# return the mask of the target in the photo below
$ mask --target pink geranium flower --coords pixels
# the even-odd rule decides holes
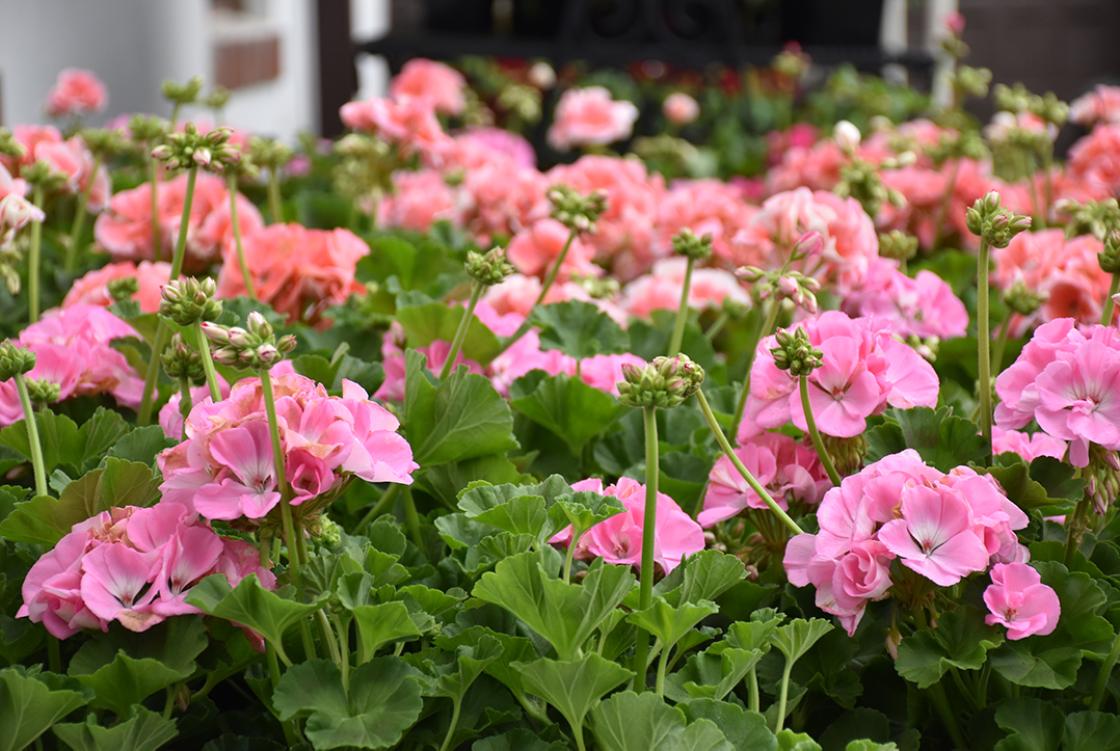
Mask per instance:
[[[1061,460],[1065,454],[1067,446],[1066,442],[1042,432],[1030,434],[1019,431],[993,426],[992,438],[994,454],[1007,453],[1016,453],[1028,463],[1041,456],[1049,456],[1056,459]]]
[[[985,622],[990,625],[998,624],[1007,628],[1009,640],[1018,640],[1034,635],[1047,635],[1055,631],[1060,615],[1060,602],[1056,592],[1050,587],[1041,583],[1041,577],[1037,570],[1023,563],[1011,563],[995,565],[991,571],[992,584],[984,590],[983,599],[990,612],[985,618]]]
[[[842,304],[843,309],[851,314],[886,319],[899,336],[935,337],[945,339],[964,336],[968,325],[968,313],[963,303],[953,292],[951,287],[934,272],[922,269],[913,278],[900,271],[896,261],[880,258],[871,263],[865,285],[848,292]]]
[[[594,492],[618,498],[625,508],[623,512],[595,525],[582,536],[577,544],[576,556],[582,559],[599,557],[609,563],[636,566],[641,564],[644,525],[645,485],[624,476],[616,484],[605,486],[599,479],[587,479],[572,484],[573,490]],[[703,549],[705,544],[702,528],[667,495],[659,492],[654,540],[654,561],[668,574],[686,557]],[[570,527],[553,538],[552,543],[568,544],[572,532]]]
[[[556,107],[553,123],[548,132],[548,142],[556,149],[568,149],[574,146],[605,145],[627,138],[638,116],[638,108],[631,102],[614,100],[606,87],[592,86],[580,89],[570,89],[562,95]]]
[[[545,218],[536,221],[524,231],[519,233],[510,241],[507,250],[509,260],[523,275],[542,276],[548,272],[568,241],[570,232],[563,224],[553,218]],[[565,279],[573,275],[596,276],[603,272],[593,261],[595,250],[577,237],[570,244],[565,260],[560,269],[561,279]]]
[[[108,97],[105,85],[91,71],[80,69],[68,68],[61,71],[54,86],[48,94],[47,111],[52,117],[79,116],[101,111],[107,105]]]
[[[1070,106],[1070,120],[1090,128],[1099,122],[1115,124],[1120,124],[1120,87],[1102,84],[1073,101]]]
[[[113,302],[108,289],[109,282],[124,278],[135,278],[140,286],[134,298],[143,313],[158,313],[161,299],[162,287],[167,284],[170,274],[170,263],[143,261],[138,264],[131,262],[111,263],[101,268],[89,272],[75,281],[63,301],[62,306],[66,307],[81,304],[109,307]]]
[[[428,231],[436,221],[447,221],[459,227],[463,219],[463,207],[457,194],[447,183],[443,175],[435,170],[423,169],[418,171],[396,171],[392,175],[393,193],[379,202],[377,220],[380,226],[401,228],[418,231]]]
[[[989,555],[983,541],[972,528],[969,506],[963,499],[952,493],[916,486],[902,499],[901,510],[902,518],[887,522],[878,533],[879,540],[909,568],[942,586],[951,586],[970,573],[981,571],[986,567]]]
[[[699,116],[700,110],[699,105],[694,98],[684,92],[674,92],[664,99],[662,110],[667,120],[676,125],[684,125],[692,122]]]
[[[429,99],[405,96],[390,98],[376,98],[364,101],[353,101],[342,106],[340,112],[341,119],[346,126],[355,130],[370,131],[396,145],[404,153],[409,155],[417,153],[427,155],[436,153],[446,146],[449,138],[443,131],[435,114],[434,105]]]
[[[459,72],[442,63],[422,58],[414,58],[406,63],[390,84],[390,95],[397,100],[408,97],[429,102],[434,110],[443,114],[456,115],[461,113],[465,107],[464,90],[467,82]]]

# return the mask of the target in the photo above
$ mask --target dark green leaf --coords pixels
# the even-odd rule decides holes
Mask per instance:
[[[511,405],[519,412],[563,439],[573,453],[578,455],[587,442],[606,431],[626,409],[614,397],[585,383],[580,379],[565,375],[549,376],[540,371],[535,371],[514,382],[510,389]]]
[[[55,725],[52,730],[65,744],[75,751],[155,751],[174,739],[178,735],[175,722],[141,706],[133,706],[127,718],[112,727],[104,727],[98,724],[95,715],[90,714],[84,723],[68,723]]]
[[[543,350],[558,350],[577,359],[583,359],[597,355],[627,352],[630,339],[617,323],[592,303],[575,300],[536,307],[532,314],[532,320],[540,329],[540,343]]]
[[[87,703],[89,696],[77,686],[76,682],[63,682],[60,677],[52,674],[30,674],[22,668],[7,668],[0,671],[0,751],[19,751],[29,745],[56,722]]]

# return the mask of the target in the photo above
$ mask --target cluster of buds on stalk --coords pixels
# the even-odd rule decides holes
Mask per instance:
[[[936,143],[928,146],[924,150],[925,154],[936,166],[940,167],[950,160],[966,159],[981,160],[987,158],[988,152],[985,142],[979,134],[972,130],[961,130],[948,132],[941,134]]]
[[[591,298],[601,300],[608,300],[617,296],[621,288],[621,284],[617,279],[607,276],[598,277],[590,276],[573,276],[569,280],[583,289]]]
[[[198,100],[203,84],[201,77],[195,76],[182,84],[172,81],[162,82],[161,89],[162,96],[171,103],[180,107],[192,105]]]
[[[679,405],[696,393],[702,385],[705,375],[703,368],[682,353],[671,356],[660,356],[644,366],[628,364],[622,366],[623,380],[618,385],[620,400],[629,406],[642,407],[671,408]]]
[[[968,230],[994,248],[1005,248],[1016,235],[1028,229],[1031,225],[1031,217],[1017,214],[1000,206],[1000,194],[996,191],[991,191],[983,197],[977,200],[966,212],[966,221]]]
[[[216,112],[220,112],[227,105],[232,93],[229,89],[221,86],[216,86],[203,98],[202,103],[208,108]]]
[[[901,230],[897,230],[878,234],[880,257],[896,260],[902,263],[909,261],[917,254],[918,246],[918,238]]]
[[[712,255],[712,237],[707,234],[698,237],[691,229],[686,227],[672,237],[672,247],[675,254],[690,259],[694,262],[704,262]]]
[[[43,211],[18,193],[10,193],[0,199],[0,245],[6,245],[13,242],[16,233],[29,224],[44,221],[45,215]]]
[[[1120,273],[1120,229],[1111,231],[1104,239],[1102,251],[1098,255],[1098,260],[1101,267],[1106,273],[1115,274]]]
[[[275,139],[253,136],[249,141],[249,156],[253,163],[259,167],[271,171],[279,171],[291,161],[294,155],[293,149],[280,141]]]
[[[1098,201],[1088,201],[1083,203],[1068,199],[1060,199],[1055,206],[1055,212],[1066,224],[1066,239],[1082,235],[1091,235],[1104,242],[1109,235],[1120,230],[1120,204],[1115,197]]]
[[[1120,455],[1114,450],[1107,449],[1097,444],[1090,444],[1088,464],[1082,471],[1086,481],[1085,491],[1087,499],[1091,501],[1096,512],[1101,515],[1105,514],[1120,495]]]
[[[222,314],[222,303],[216,299],[216,282],[211,278],[182,277],[168,282],[162,290],[159,314],[182,327],[187,327],[203,321],[215,321]]]
[[[200,353],[185,342],[180,334],[176,333],[172,337],[168,346],[161,355],[161,364],[166,374],[175,381],[185,378],[192,384],[202,384],[205,379],[205,372]]]
[[[998,84],[993,91],[997,109],[1017,113],[1028,113],[1035,116],[1051,126],[1060,127],[1068,120],[1069,106],[1050,91],[1043,95],[1032,94],[1021,82],[1011,86]]]
[[[547,197],[551,205],[550,216],[560,222],[572,232],[581,233],[595,233],[597,220],[606,209],[606,195],[601,191],[595,191],[586,195],[580,193],[566,185],[554,185],[547,190]]]
[[[1009,310],[1021,316],[1028,317],[1034,314],[1046,300],[1046,296],[1028,287],[1022,278],[1016,278],[1003,295],[1003,302]]]
[[[228,327],[206,321],[200,324],[204,334],[213,346],[213,359],[219,364],[253,370],[267,370],[280,361],[296,347],[295,337],[291,335],[276,337],[274,329],[259,312],[253,311],[247,316],[246,327]]]
[[[111,280],[107,284],[107,291],[110,298],[115,302],[123,302],[131,299],[139,292],[139,283],[136,277],[123,277]]]
[[[11,130],[7,128],[0,128],[0,155],[20,159],[26,154],[26,149],[14,136]]]
[[[151,156],[163,162],[171,169],[199,167],[215,172],[222,172],[241,159],[241,152],[228,142],[232,131],[227,128],[217,128],[206,133],[199,132],[193,123],[187,122],[182,132],[168,133],[163,142],[152,150]]]
[[[939,350],[940,341],[940,337],[932,336],[923,338],[913,334],[905,338],[906,341],[918,354],[931,363],[936,361]]]
[[[699,150],[687,140],[667,133],[635,138],[632,144],[632,151],[644,161],[657,165],[662,164],[670,165],[679,171],[685,171],[701,157]]]
[[[755,266],[740,267],[736,272],[737,277],[744,282],[752,284],[755,297],[761,301],[773,298],[778,301],[786,300],[810,314],[815,314],[818,309],[816,294],[821,288],[820,281],[799,271],[789,269],[788,264],[781,269],[765,269]],[[794,263],[817,256],[823,251],[824,241],[819,232],[811,231],[802,236],[791,253],[790,262]]]
[[[63,173],[55,169],[45,161],[39,160],[22,169],[20,175],[31,187],[41,189],[45,194],[60,189],[66,184],[67,178]]]
[[[58,383],[45,378],[38,379],[28,379],[26,383],[28,394],[34,409],[40,409],[57,402],[60,398],[61,394],[61,387]]]
[[[884,203],[899,207],[905,206],[905,199],[901,192],[884,184],[881,175],[883,169],[891,169],[904,166],[902,160],[913,161],[913,152],[905,152],[900,157],[876,166],[862,159],[854,158],[840,168],[840,179],[833,192],[842,197],[850,197],[858,201],[868,216],[875,219]]]
[[[169,131],[169,123],[164,119],[155,115],[136,114],[129,119],[128,131],[134,145],[143,152],[148,153],[153,146],[161,142],[166,136]]]
[[[332,173],[332,185],[335,191],[346,197],[364,200],[371,196],[379,196],[390,191],[392,187],[391,176],[397,165],[392,147],[384,141],[367,135],[351,133],[334,143],[333,151],[340,159],[336,160]]]
[[[485,287],[493,286],[500,283],[516,271],[512,264],[508,261],[505,250],[498,246],[484,253],[474,250],[468,251],[465,264],[466,273],[479,284]]]
[[[104,162],[112,158],[126,153],[130,146],[129,142],[119,130],[100,128],[87,128],[82,130],[81,137],[89,151]]]
[[[26,374],[36,366],[36,355],[31,351],[9,340],[0,344],[0,381],[6,381],[18,375]]]
[[[771,351],[775,364],[779,369],[788,371],[794,377],[807,376],[822,364],[823,353],[813,347],[804,329],[800,327],[792,331],[780,330],[775,333],[776,345]]]
[[[941,50],[956,62],[968,56],[970,51],[968,46],[962,39],[965,26],[964,16],[957,12],[953,12],[948,15],[945,22],[945,29],[946,33],[941,40]]]
[[[992,81],[992,72],[989,68],[966,66],[962,65],[957,67],[952,76],[951,83],[955,101],[960,104],[966,97],[983,98],[987,96]]]
[[[523,123],[534,124],[540,121],[542,114],[542,99],[540,90],[531,86],[513,83],[503,86],[496,100],[497,106],[502,110],[512,115]]]

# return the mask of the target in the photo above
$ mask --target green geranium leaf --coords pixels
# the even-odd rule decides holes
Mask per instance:
[[[231,588],[224,575],[216,574],[208,577],[194,587],[187,596],[187,601],[205,613],[248,627],[262,635],[281,655],[285,655],[283,647],[283,636],[288,628],[320,607],[319,603],[301,603],[281,596],[264,588],[253,573],[241,581],[236,588]]]
[[[378,604],[362,604],[352,607],[351,612],[357,625],[358,635],[357,655],[359,664],[367,663],[381,647],[399,640],[422,636],[421,632],[417,627],[404,603],[397,601]]]
[[[1062,747],[1063,751],[1100,751],[1104,749],[1120,748],[1120,718],[1115,714],[1089,711],[1070,714],[1066,717]]]
[[[589,441],[605,432],[626,409],[612,396],[585,383],[581,379],[563,375],[550,376],[541,371],[534,371],[514,382],[510,388],[511,403],[514,409],[563,439],[573,453],[577,456]]]
[[[398,307],[396,318],[404,330],[408,347],[416,349],[426,347],[435,341],[451,342],[466,311],[464,307],[437,302]],[[493,332],[473,314],[461,350],[464,358],[485,365],[501,352],[501,344]]]
[[[1021,697],[1006,700],[996,710],[995,719],[1000,728],[1008,732],[1009,736],[996,743],[995,751],[1053,751],[1059,748],[1064,729],[1064,715],[1054,704],[1031,697]]]
[[[568,751],[569,745],[557,741],[547,742],[527,729],[518,728],[508,732],[476,741],[471,747],[471,751]]]
[[[788,729],[783,729],[777,735],[777,747],[779,751],[821,751],[821,746],[814,741],[811,737],[804,733],[797,733]]]
[[[365,749],[381,749],[395,745],[418,718],[423,706],[420,683],[414,670],[397,657],[379,657],[352,670],[348,687],[344,687],[338,667],[325,659],[313,660],[293,666],[282,676],[273,696],[273,704],[282,720],[306,715],[305,733],[315,749],[354,747]]]
[[[583,644],[634,586],[635,580],[628,568],[595,563],[581,585],[565,583],[542,568],[539,556],[531,552],[513,556],[499,562],[493,571],[483,574],[471,593],[477,598],[500,606],[508,610],[551,644],[561,659],[573,659]]]
[[[29,673],[19,666],[0,670],[0,751],[19,751],[27,747],[55,723],[88,702],[90,695],[74,681],[68,681],[54,674]]]
[[[685,716],[679,709],[669,706],[663,699],[649,692],[639,694],[632,691],[626,691],[614,695],[600,703],[592,712],[592,729],[600,747],[620,751],[644,751],[671,747],[674,735],[679,734],[686,726]]]
[[[559,350],[575,359],[582,359],[601,354],[621,353],[628,350],[629,338],[617,323],[592,303],[581,301],[569,301],[536,307],[531,315],[532,320],[540,329],[540,343],[543,350]]]
[[[578,738],[582,738],[584,721],[588,713],[603,696],[632,677],[632,672],[592,652],[579,659],[571,660],[555,660],[543,658],[527,663],[514,663],[513,668],[521,673],[523,686],[528,693],[538,696],[557,709],[568,722],[573,734]]]
[[[407,355],[406,395],[403,418],[404,431],[413,449],[414,460],[424,467],[486,456],[517,448],[518,444],[513,435],[513,417],[508,404],[497,393],[486,378],[459,369],[437,386],[428,378],[422,355],[411,350]]]
[[[579,491],[560,497],[555,504],[561,511],[565,520],[573,527],[573,544],[591,527],[624,511],[625,507],[616,497],[603,495],[588,491]]]
[[[987,456],[987,450],[975,424],[970,421],[952,414],[950,410],[943,408],[936,410],[924,407],[905,410],[893,410],[890,419],[866,433],[868,449],[866,457],[868,463],[908,448],[915,449],[926,462],[945,472],[955,467],[971,463],[983,463]]]
[[[685,559],[672,573],[661,580],[655,587],[655,592],[664,596],[670,604],[693,603],[708,600],[713,601],[746,577],[747,573],[743,562],[735,556],[713,550],[703,550]]]
[[[701,620],[719,611],[718,605],[710,601],[700,601],[696,603],[683,603],[678,606],[672,606],[664,597],[655,597],[651,605],[647,609],[635,612],[628,617],[628,621],[651,634],[660,641],[662,650],[667,651],[694,628]]]
[[[36,419],[46,472],[50,473],[59,466],[66,465],[79,470],[83,462],[84,450],[84,443],[77,424],[67,416],[55,414],[48,409],[36,411]],[[30,450],[26,422],[21,420],[0,430],[0,446],[11,449],[26,459],[30,461]]]
[[[52,730],[62,742],[75,751],[120,751],[124,749],[131,751],[155,751],[174,739],[178,735],[175,722],[141,706],[133,706],[126,719],[111,727],[105,727],[98,724],[95,715],[90,714],[83,723],[67,723],[55,725]]]
[[[961,608],[945,615],[934,630],[922,630],[902,640],[895,665],[897,671],[902,677],[923,689],[935,684],[950,667],[966,670],[977,670],[985,663],[988,651],[1003,643],[1003,636],[997,629],[985,625],[983,615],[975,609]]]
[[[754,751],[773,751],[777,746],[777,740],[768,727],[765,719],[760,713],[751,711],[738,704],[706,698],[690,700],[678,705],[684,712],[689,721],[707,720],[713,722],[722,732],[725,737],[735,743],[737,748],[750,749]]]
[[[163,450],[176,444],[167,437],[159,425],[150,425],[137,428],[124,435],[113,444],[108,451],[108,456],[145,464],[150,466],[154,464],[156,455]]]
[[[0,535],[10,540],[53,546],[76,524],[110,508],[129,505],[148,506],[158,498],[158,482],[150,466],[137,462],[111,457],[105,460],[105,467],[92,470],[66,486],[57,500],[46,495],[15,504],[13,511],[0,523]]]
[[[834,629],[833,624],[823,619],[813,618],[808,620],[798,618],[778,627],[773,632],[772,640],[774,647],[779,651],[791,662],[795,662],[807,653],[818,640]]]
[[[867,739],[851,740],[845,747],[845,751],[898,751],[898,746],[893,742],[888,742],[882,743]]]
[[[357,263],[356,278],[363,283],[374,282],[383,284],[395,276],[400,290],[421,290],[434,295],[443,290],[436,287],[441,276],[462,275],[462,264],[454,260],[447,248],[438,242],[426,241],[414,243],[398,235],[383,235],[368,238],[371,252]]]

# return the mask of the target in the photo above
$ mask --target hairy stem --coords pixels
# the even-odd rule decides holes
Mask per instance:
[[[221,396],[216,369],[212,357],[208,341],[199,323],[195,323],[191,327],[196,346],[199,352],[211,398],[215,404],[221,400]]]
[[[569,234],[560,252],[545,278],[539,293],[524,321],[510,337],[503,341],[498,355],[507,350],[530,330],[532,326],[531,322],[532,312],[543,303],[551,287],[554,283],[565,260],[570,248],[578,233],[573,230]]]
[[[780,300],[774,299],[770,304],[767,316],[758,330],[754,343],[747,360],[742,388],[737,402],[732,429],[737,432],[742,420],[749,394],[750,380],[750,371],[759,345],[763,339],[772,333],[776,325],[781,308]]]
[[[31,229],[30,245],[28,257],[28,304],[29,322],[34,323],[39,320],[40,310],[40,292],[42,229],[42,222],[32,222]],[[35,207],[42,209],[44,202],[44,193],[42,185],[36,185],[33,192],[32,202]]]
[[[977,264],[977,344],[978,358],[980,423],[981,431],[990,456],[991,452],[992,422],[991,363],[989,350],[990,340],[989,269],[989,246],[987,241],[981,238]]]
[[[1101,324],[1107,326],[1111,325],[1115,304],[1113,299],[1120,291],[1120,273],[1113,273],[1109,291],[1104,302],[1104,306],[1102,311]]]

